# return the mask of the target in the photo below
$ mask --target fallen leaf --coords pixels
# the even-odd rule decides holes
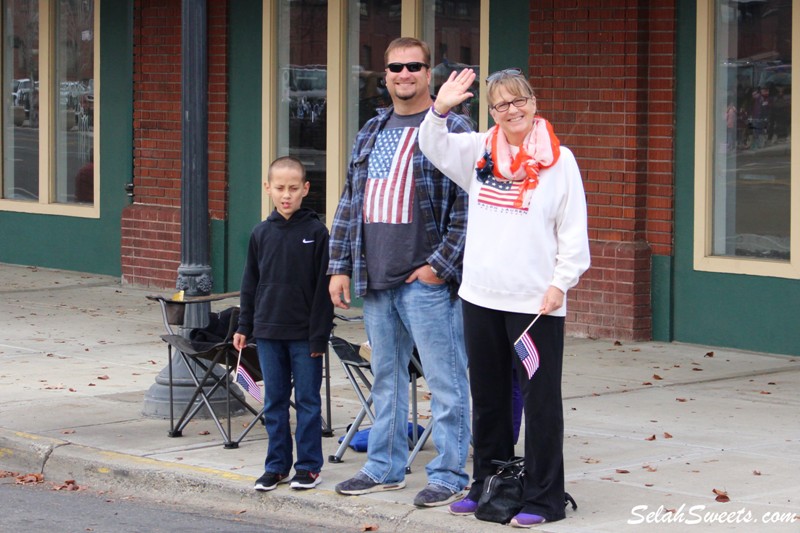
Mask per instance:
[[[243,514],[247,512],[246,510],[239,510],[238,512],[237,510],[235,514]]]
[[[715,499],[717,502],[726,503],[730,501],[730,499],[726,491],[721,490],[717,489],[713,489],[713,493],[717,495]]]
[[[18,473],[2,470],[0,470],[0,478],[13,477],[17,477]]]
[[[365,532],[370,531],[378,531],[379,527],[377,524],[366,524],[361,527],[361,531]]]
[[[753,475],[760,476],[761,474],[761,472],[757,470],[754,470],[753,473]]]
[[[622,346],[622,344],[619,340],[615,340],[617,341],[614,341],[614,346]]]
[[[198,435],[208,435],[211,433],[207,430],[203,430],[203,431],[198,432]]]
[[[663,435],[665,439],[670,439],[674,437],[669,433],[667,432],[664,432]]]
[[[656,436],[654,434],[650,436],[645,438],[646,441],[652,441],[656,440]]]
[[[709,351],[703,356],[709,358],[710,358],[714,357],[714,353],[713,351]]]
[[[91,387],[96,386],[94,383],[89,383],[87,386]]]
[[[430,415],[422,414],[418,414],[418,418],[421,419],[430,419],[431,417]]]
[[[630,472],[629,470],[623,469],[616,469],[615,472],[621,474],[629,474]]]
[[[765,395],[769,395],[772,393],[768,391],[760,391],[760,394]]]
[[[652,382],[643,382],[642,385],[645,386],[651,386],[653,385]]]
[[[44,475],[40,473],[30,473],[16,476],[16,484],[27,484],[42,483],[44,480]]]
[[[703,369],[701,368],[696,367],[692,368],[692,371],[703,371]]]
[[[685,402],[688,400],[684,398],[676,398],[676,401],[681,402]]]
[[[656,467],[649,465],[643,465],[643,467],[646,471],[651,472],[655,472],[657,471],[657,467]]]
[[[69,388],[68,391],[71,392],[77,392],[77,390],[73,388]]]
[[[661,380],[663,379],[660,375],[656,374],[654,374],[653,377],[654,380]]]
[[[593,458],[589,457],[581,457],[581,460],[588,464],[596,464],[600,463],[600,460],[598,459]]]
[[[149,363],[154,365],[158,363],[154,360],[148,360],[148,364]]]
[[[97,376],[97,379],[102,380],[106,380],[110,379],[108,375],[100,375],[102,376]]]
[[[70,429],[62,431],[62,434],[66,435],[69,434],[74,434],[75,432],[75,430],[73,429]]]

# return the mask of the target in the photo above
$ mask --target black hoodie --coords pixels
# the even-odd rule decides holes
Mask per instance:
[[[309,340],[311,353],[320,353],[326,350],[333,319],[333,306],[329,295],[327,270],[329,255],[328,246],[329,232],[313,210],[301,207],[287,220],[275,209],[269,217],[254,228],[251,237],[241,286],[239,323],[237,332],[249,337],[279,340]]]

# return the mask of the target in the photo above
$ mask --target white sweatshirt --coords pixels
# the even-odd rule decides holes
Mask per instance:
[[[476,163],[485,153],[487,133],[448,133],[445,120],[429,112],[421,125],[419,136],[419,146],[426,157],[447,176],[469,194],[469,205],[463,273],[459,294],[465,300],[476,305],[497,310],[534,314],[538,313],[546,291],[552,285],[564,292],[576,285],[580,277],[590,266],[586,203],[580,172],[572,152],[564,146],[560,146],[560,158],[553,166],[540,172],[539,183],[533,192],[528,210],[509,207],[498,207],[485,197],[479,199],[480,190],[486,186],[476,177]],[[549,314],[555,316],[566,316],[566,296],[562,307]]]

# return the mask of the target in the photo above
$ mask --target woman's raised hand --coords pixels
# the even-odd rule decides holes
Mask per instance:
[[[457,72],[452,72],[445,83],[439,88],[434,105],[436,112],[440,114],[445,114],[453,107],[474,96],[469,90],[476,76],[472,69],[467,68]]]

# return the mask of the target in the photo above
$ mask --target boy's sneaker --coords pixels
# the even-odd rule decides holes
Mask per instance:
[[[445,486],[429,483],[424,489],[417,494],[414,500],[414,505],[418,507],[434,507],[448,504],[461,497],[462,491],[453,491]]]
[[[359,472],[352,478],[336,485],[335,490],[338,493],[344,495],[360,495],[375,492],[397,490],[404,488],[406,484],[404,480],[396,483],[379,483],[374,481],[363,472]]]
[[[265,472],[256,482],[254,488],[258,491],[270,491],[275,489],[279,483],[288,483],[288,475],[280,474],[269,472]]]
[[[295,475],[291,481],[291,488],[299,490],[307,489],[311,489],[320,484],[322,480],[320,476],[319,472],[313,472],[305,470],[297,470]]]

